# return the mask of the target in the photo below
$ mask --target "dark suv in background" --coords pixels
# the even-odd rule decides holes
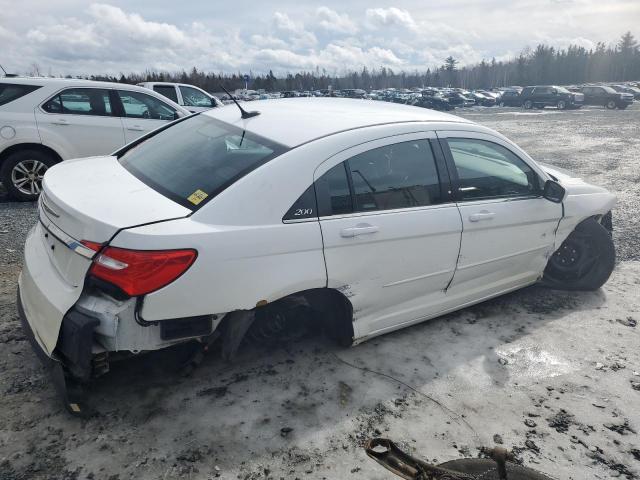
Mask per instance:
[[[589,105],[595,105],[604,106],[609,109],[625,109],[634,102],[634,96],[630,93],[623,93],[619,92],[608,86],[597,85],[593,86],[583,86],[580,90],[584,95],[584,104]]]
[[[520,95],[520,100],[524,109],[539,108],[543,108],[547,106],[554,106],[559,109],[574,108],[579,108],[583,105],[584,97],[583,93],[577,93],[571,92],[564,87],[554,86],[528,86],[523,89]]]
[[[498,100],[498,104],[502,107],[507,106],[518,107],[522,106],[522,100],[518,91],[514,90],[505,90],[502,94]]]

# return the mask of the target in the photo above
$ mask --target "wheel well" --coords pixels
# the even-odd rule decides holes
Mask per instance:
[[[348,298],[341,292],[335,289],[327,288],[318,288],[298,292],[256,308],[251,311],[237,311],[249,315],[247,328],[241,329],[236,332],[230,327],[229,323],[239,321],[230,314],[225,317],[219,327],[222,333],[222,341],[233,345],[232,350],[229,354],[230,358],[234,355],[242,340],[249,332],[248,328],[255,321],[268,321],[288,315],[306,317],[299,309],[304,308],[310,313],[313,320],[314,327],[324,332],[341,346],[350,346],[353,342],[354,333],[353,326],[353,307]],[[286,334],[286,330],[282,330],[280,334]],[[228,316],[230,322],[226,321]]]
[[[58,162],[62,161],[62,159],[58,153],[49,147],[41,144],[35,143],[23,143],[10,146],[0,153],[0,165],[4,162],[7,157],[14,153],[25,150],[36,150],[51,155]]]

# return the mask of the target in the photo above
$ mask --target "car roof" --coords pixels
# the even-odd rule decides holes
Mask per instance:
[[[131,89],[136,91],[147,92],[148,89],[132,84],[114,82],[98,81],[86,79],[66,78],[32,77],[0,77],[0,83],[6,83],[32,85],[38,85],[56,87],[73,86],[103,88],[120,88]]]
[[[452,115],[424,108],[369,100],[334,98],[289,98],[247,103],[241,103],[246,110],[258,110],[260,115],[243,120],[237,107],[233,103],[202,114],[219,119],[286,146],[294,147],[318,138],[349,130],[384,124],[415,122],[446,122],[471,124],[472,122]]]

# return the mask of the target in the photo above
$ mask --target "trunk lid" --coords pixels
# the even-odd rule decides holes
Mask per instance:
[[[52,264],[64,280],[72,287],[81,286],[91,262],[92,252],[82,246],[81,241],[86,240],[99,243],[107,243],[120,229],[187,216],[192,212],[155,191],[136,178],[120,165],[116,157],[110,156],[67,161],[54,166],[46,173],[39,202],[39,214],[42,227],[42,240],[47,246],[47,252]]]

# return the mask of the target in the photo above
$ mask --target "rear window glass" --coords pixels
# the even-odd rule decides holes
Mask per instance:
[[[163,86],[157,85],[153,87],[153,90],[162,95],[168,98],[178,104],[178,100],[176,90],[174,86]]]
[[[285,147],[231,125],[204,115],[196,115],[179,122],[153,135],[131,149],[125,150],[120,158],[121,164],[135,176],[155,190],[191,210],[196,210],[243,176],[286,151]]]
[[[0,105],[4,105],[38,89],[42,87],[39,86],[26,85],[18,84],[8,84],[0,83]]]

